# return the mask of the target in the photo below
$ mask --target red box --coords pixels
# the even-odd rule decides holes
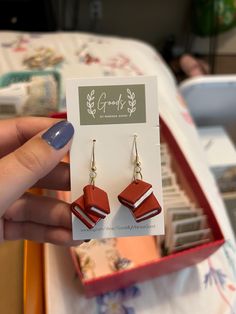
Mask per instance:
[[[131,269],[121,270],[111,274],[90,280],[84,279],[80,269],[78,258],[72,247],[71,250],[71,254],[77,271],[83,284],[86,295],[90,297],[103,293],[121,288],[159,276],[180,270],[186,267],[191,266],[200,262],[208,257],[224,244],[225,241],[221,230],[215,217],[212,209],[204,193],[184,155],[178,145],[174,137],[165,123],[161,118],[160,123],[161,134],[167,143],[177,163],[181,165],[181,169],[196,198],[199,205],[204,209],[204,213],[208,218],[209,227],[212,229],[213,239],[211,242],[205,244],[163,257],[160,259],[152,261]]]

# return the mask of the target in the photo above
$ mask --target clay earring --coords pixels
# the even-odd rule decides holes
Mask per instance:
[[[95,162],[95,146],[96,140],[93,140],[92,156],[91,161],[89,177],[89,184],[84,187],[83,190],[84,194],[71,204],[71,210],[75,216],[79,219],[90,229],[96,225],[100,219],[104,219],[110,212],[110,208],[107,193],[103,190],[95,186],[95,180],[97,176],[97,170]]]
[[[157,215],[162,211],[161,207],[153,193],[152,185],[144,181],[143,182],[143,178],[141,164],[138,152],[137,143],[137,135],[134,135],[134,146],[133,144],[135,155],[133,177],[132,181],[118,196],[118,198],[121,204],[122,204],[131,210],[131,214],[132,213],[136,222],[140,222],[151,218]]]

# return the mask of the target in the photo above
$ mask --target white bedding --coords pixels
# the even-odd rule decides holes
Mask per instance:
[[[43,69],[55,68],[62,74],[62,81],[69,77],[97,76],[112,75],[117,76],[155,74],[158,78],[159,103],[161,116],[175,134],[176,138],[192,168],[214,211],[227,241],[225,245],[209,258],[196,266],[187,268],[182,271],[155,279],[126,289],[114,292],[92,299],[86,299],[79,288],[78,279],[75,279],[75,271],[69,254],[66,249],[50,245],[45,245],[46,285],[47,314],[73,314],[77,313],[122,314],[160,313],[165,314],[223,314],[236,313],[236,253],[233,234],[221,199],[213,178],[208,169],[201,150],[196,130],[191,118],[178,93],[174,77],[157,52],[147,44],[130,39],[96,36],[91,34],[75,33],[31,34],[11,32],[0,32],[0,75],[11,71],[31,69],[32,63],[32,55],[34,63],[40,65],[44,64]],[[44,54],[40,61],[38,49],[43,47]],[[50,53],[50,58],[46,59],[46,52]],[[26,64],[22,61],[27,59]]]

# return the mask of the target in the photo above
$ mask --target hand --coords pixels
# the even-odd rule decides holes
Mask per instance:
[[[186,54],[184,54],[180,59],[180,64],[181,68],[185,74],[189,77],[196,77],[205,75],[209,74],[209,65],[203,60],[196,58],[193,56]]]
[[[34,195],[26,191],[33,186],[43,188],[59,190],[70,190],[69,177],[69,165],[65,163],[60,162],[69,149],[74,130],[72,125],[69,122],[46,118],[27,117],[0,121],[0,241],[7,240],[27,239],[42,242],[49,242],[62,245],[76,245],[79,241],[72,241],[71,228],[71,214],[69,204],[49,197]]]

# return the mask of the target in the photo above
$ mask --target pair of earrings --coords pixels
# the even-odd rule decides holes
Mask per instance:
[[[153,193],[152,185],[144,181],[143,180],[141,165],[138,153],[137,144],[137,135],[134,136],[135,160],[133,178],[132,182],[118,195],[119,202],[130,210],[136,222],[140,222],[151,218],[157,215],[162,211],[161,207]],[[76,217],[90,229],[94,227],[100,220],[105,218],[110,212],[110,208],[107,193],[103,190],[95,186],[95,179],[97,175],[95,161],[95,144],[96,140],[93,140],[93,145],[91,166],[90,173],[90,183],[83,188],[84,194],[71,204],[71,210]]]

